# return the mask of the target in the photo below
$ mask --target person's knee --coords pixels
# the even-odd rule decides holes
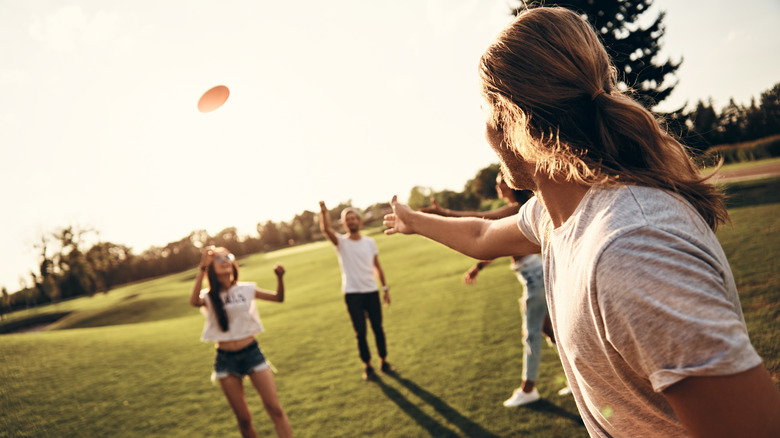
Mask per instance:
[[[269,416],[273,419],[276,419],[284,417],[284,412],[279,402],[265,403],[264,401],[264,407]]]

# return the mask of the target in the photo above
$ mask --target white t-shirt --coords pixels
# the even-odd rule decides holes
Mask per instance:
[[[378,290],[376,281],[374,275],[374,259],[378,254],[378,250],[375,242],[371,237],[363,236],[358,240],[354,240],[345,235],[340,234],[336,234],[338,239],[337,252],[342,274],[342,291],[345,293],[366,293],[373,292]]]
[[[661,391],[689,376],[714,376],[737,374],[759,365],[761,360],[750,343],[734,281],[727,259],[715,235],[690,204],[663,190],[637,186],[591,187],[570,219],[554,230],[550,217],[535,197],[524,205],[518,215],[518,226],[525,235],[542,248],[547,298],[561,360],[581,414],[591,436],[671,437],[688,436]]]
[[[215,342],[242,339],[264,331],[256,308],[255,295],[256,284],[252,282],[238,282],[227,290],[219,293],[228,317],[228,331],[222,331],[220,327],[210,299],[208,295],[209,289],[204,289],[200,292],[200,296],[206,304],[206,319],[201,340]]]

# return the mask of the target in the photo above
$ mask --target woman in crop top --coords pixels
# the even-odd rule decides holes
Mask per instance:
[[[225,248],[211,246],[203,249],[201,262],[190,298],[191,305],[203,309],[206,317],[202,340],[216,342],[217,350],[213,377],[219,380],[222,389],[237,419],[242,437],[257,437],[244,391],[243,377],[247,376],[262,399],[265,409],[274,423],[277,434],[281,437],[292,437],[292,430],[288,419],[279,402],[275,383],[269,366],[255,339],[255,335],[263,331],[254,299],[278,302],[284,302],[283,266],[278,265],[274,268],[277,278],[277,289],[275,293],[257,288],[253,282],[238,282],[238,266],[233,255]],[[208,276],[209,288],[201,289],[204,275]]]

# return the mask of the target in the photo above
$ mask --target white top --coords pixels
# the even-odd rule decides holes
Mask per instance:
[[[715,376],[739,373],[759,365],[761,360],[750,343],[734,280],[726,257],[715,235],[689,203],[663,190],[636,186],[592,187],[568,220],[556,230],[542,204],[534,197],[518,213],[518,227],[531,240],[542,247],[546,293],[561,360],[582,417],[591,436],[673,437],[688,436],[661,391],[689,376]]]
[[[375,242],[371,237],[363,236],[358,240],[354,240],[345,235],[340,234],[336,234],[338,239],[337,252],[342,274],[342,291],[345,293],[367,293],[379,290],[374,275],[374,259],[378,254],[378,250]]]
[[[228,318],[228,331],[222,332],[212,306],[211,300],[208,295],[209,289],[204,289],[200,292],[200,296],[206,304],[207,312],[201,340],[215,342],[236,340],[243,339],[264,331],[256,308],[255,295],[256,284],[252,282],[238,282],[228,290],[220,292],[220,297],[224,305]]]

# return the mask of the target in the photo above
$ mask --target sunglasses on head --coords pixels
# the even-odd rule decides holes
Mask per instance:
[[[215,257],[214,261],[218,263],[222,263],[224,261],[231,261],[231,262],[235,260],[235,258],[233,254],[229,254],[225,255],[220,254]]]

